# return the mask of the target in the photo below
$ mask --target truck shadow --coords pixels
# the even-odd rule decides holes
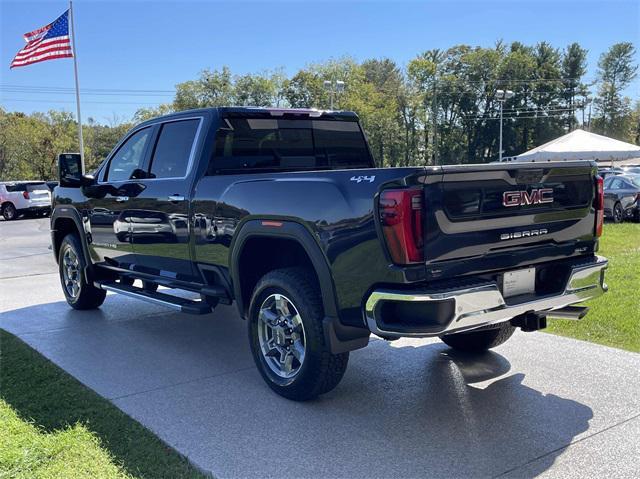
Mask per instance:
[[[4,313],[0,326],[10,331],[25,327],[37,317],[48,316],[51,328],[16,331],[21,338],[88,386],[109,399],[169,444],[178,444],[179,452],[205,469],[224,475],[250,476],[271,452],[272,445],[303,430],[313,431],[296,441],[297,460],[288,469],[289,476],[415,477],[418,471],[433,477],[492,477],[505,474],[515,477],[532,477],[550,468],[566,446],[587,429],[594,413],[586,404],[548,392],[558,383],[541,381],[537,369],[554,367],[550,357],[514,373],[508,359],[497,351],[475,356],[457,353],[441,343],[417,342],[415,347],[377,341],[352,354],[346,376],[334,391],[306,404],[287,401],[271,392],[256,372],[246,342],[246,324],[238,318],[233,307],[222,307],[212,315],[194,317],[158,311],[149,305],[110,296],[102,310],[87,312],[70,311],[64,302],[42,304]],[[96,433],[115,458],[134,474],[141,470],[135,454],[120,446],[122,431],[101,420],[94,410],[78,407],[78,399],[54,400],[56,390],[23,374],[20,388],[3,388],[2,397],[23,416],[51,431],[80,421]],[[32,356],[43,362],[44,357],[29,348]],[[4,360],[2,377],[12,362]],[[521,358],[516,347],[508,355]],[[260,435],[255,429],[260,422]]]
[[[379,383],[369,388],[367,396],[375,397],[376,421],[382,422],[379,428],[387,430],[387,440],[396,444],[401,451],[405,448],[428,455],[430,459],[419,461],[436,476],[453,477],[535,477],[551,467],[567,446],[580,434],[588,430],[594,410],[580,402],[538,389],[527,384],[525,371],[512,372],[510,363],[506,357],[494,351],[478,354],[460,353],[440,343],[416,347],[396,347],[391,343],[378,341],[377,349],[394,349],[398,354],[394,361],[405,368],[395,366],[370,380]],[[417,376],[404,386],[403,398],[414,400],[410,406],[399,406],[394,398],[403,386],[394,376],[402,375],[401,369]],[[352,375],[361,376],[365,371],[351,371]],[[407,394],[407,389],[415,394]]]

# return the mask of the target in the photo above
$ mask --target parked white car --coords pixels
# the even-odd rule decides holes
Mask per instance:
[[[0,183],[0,214],[7,220],[13,220],[23,214],[30,214],[46,216],[50,214],[51,210],[51,192],[45,182],[37,181],[23,181],[19,182],[6,182]]]

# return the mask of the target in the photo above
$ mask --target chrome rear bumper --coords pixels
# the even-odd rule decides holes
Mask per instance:
[[[376,335],[387,337],[429,337],[473,329],[510,320],[515,317],[530,312],[549,312],[548,316],[553,317],[552,311],[602,295],[608,289],[604,279],[604,272],[608,266],[607,258],[597,256],[593,262],[573,267],[562,294],[550,295],[523,302],[508,304],[496,283],[490,283],[458,290],[413,292],[382,289],[373,291],[367,300],[365,307],[365,317],[369,330]],[[452,314],[445,324],[435,329],[431,327],[424,331],[394,330],[392,327],[381,325],[380,308],[385,302],[421,302],[425,303],[436,302],[442,303],[453,301]]]

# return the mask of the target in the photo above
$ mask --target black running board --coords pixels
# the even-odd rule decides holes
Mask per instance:
[[[98,288],[142,300],[147,302],[164,306],[184,313],[200,315],[207,314],[212,312],[212,307],[205,302],[183,298],[159,292],[146,291],[142,289],[113,282],[101,282],[99,281],[94,283]]]

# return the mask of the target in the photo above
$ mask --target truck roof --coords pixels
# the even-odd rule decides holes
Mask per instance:
[[[358,115],[352,111],[330,110],[322,110],[311,108],[282,108],[250,107],[211,107],[185,110],[156,117],[147,120],[142,123],[154,122],[160,119],[164,119],[180,117],[197,114],[208,113],[216,115],[242,116],[247,115],[254,115],[270,117],[297,116],[311,118],[342,119],[354,121],[358,120]]]

